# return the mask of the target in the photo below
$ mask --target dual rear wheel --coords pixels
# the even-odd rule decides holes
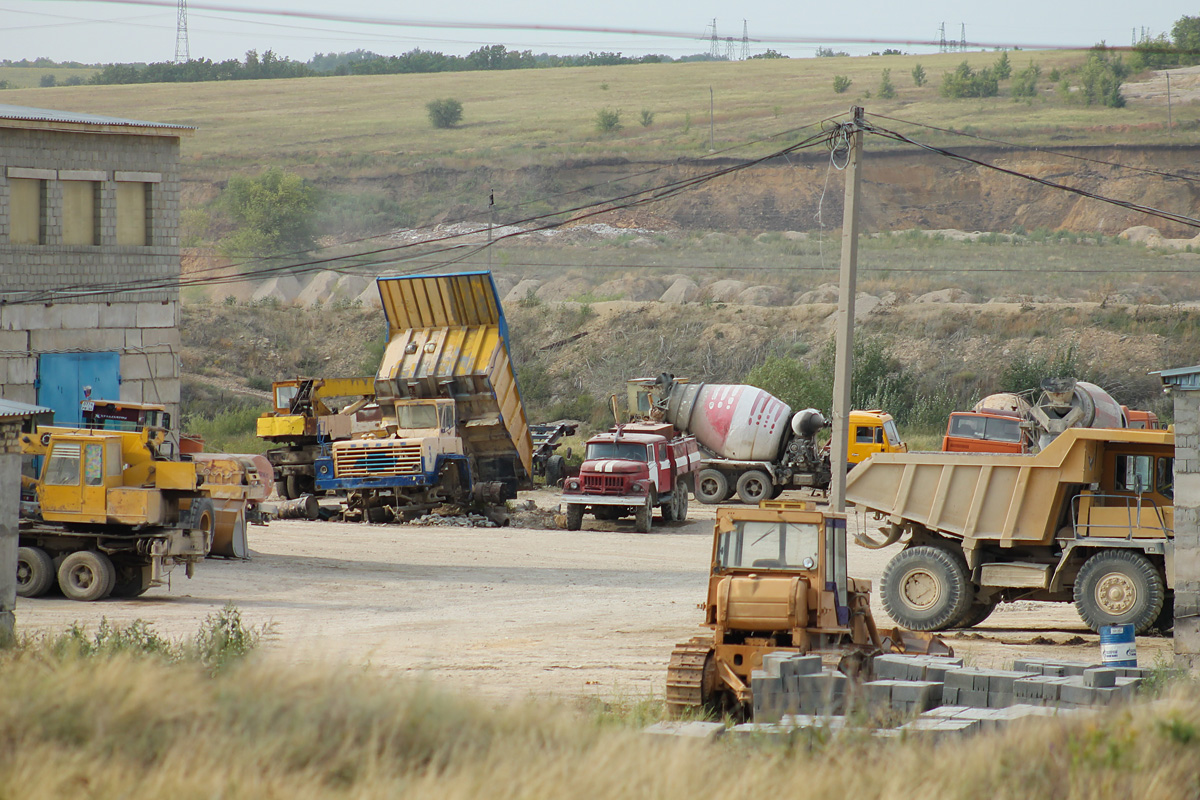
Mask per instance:
[[[75,551],[63,557],[56,570],[52,557],[40,547],[23,546],[18,549],[17,578],[17,595],[26,598],[40,597],[48,592],[56,583],[66,598],[84,602],[92,602],[109,596],[134,597],[143,594],[150,586],[150,569],[140,564],[121,562],[117,564],[105,553],[95,550]]]

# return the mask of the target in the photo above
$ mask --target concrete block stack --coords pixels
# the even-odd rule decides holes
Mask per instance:
[[[823,667],[819,657],[774,652],[763,659],[763,669],[753,672],[751,686],[754,696],[754,723],[736,726],[729,732],[741,735],[803,735],[815,740],[848,726],[846,713],[859,710],[872,725],[901,714],[909,719],[897,727],[867,730],[880,737],[961,735],[979,731],[991,731],[1018,720],[1034,717],[1084,713],[1115,702],[1131,700],[1147,671],[1134,668],[1111,668],[1074,662],[1029,659],[1017,661],[1013,671],[963,667],[962,660],[938,656],[885,655],[873,661],[878,680],[857,684],[842,674]]]

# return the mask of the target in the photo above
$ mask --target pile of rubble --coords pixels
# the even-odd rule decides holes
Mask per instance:
[[[428,513],[410,520],[407,524],[419,526],[456,527],[465,528],[494,528],[499,526],[496,522],[483,515],[474,513],[444,516],[436,513]]]
[[[1019,659],[1012,670],[994,670],[964,667],[962,659],[941,656],[885,655],[874,658],[875,681],[859,682],[822,664],[820,656],[775,652],[763,657],[763,669],[752,672],[753,722],[726,729],[722,723],[692,722],[666,722],[650,727],[647,732],[709,739],[722,735],[793,734],[806,731],[823,735],[850,727],[863,727],[874,736],[963,734],[996,729],[1022,718],[1082,713],[1109,704],[1131,700],[1148,671],[1052,660]]]

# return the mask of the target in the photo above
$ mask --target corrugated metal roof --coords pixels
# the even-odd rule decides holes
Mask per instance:
[[[4,104],[0,104],[0,121],[7,119],[40,122],[99,125],[108,126],[141,127],[171,129],[194,130],[194,127],[167,123],[129,119],[77,112],[72,112],[21,106]]]
[[[1164,385],[1186,390],[1193,390],[1200,389],[1200,366],[1194,366],[1157,371],[1149,374],[1157,374]]]
[[[38,414],[53,413],[53,409],[4,399],[0,399],[0,419],[4,419],[16,417],[25,417]]]

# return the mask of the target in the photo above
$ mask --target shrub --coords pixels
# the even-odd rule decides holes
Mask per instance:
[[[1014,75],[1012,86],[1012,97],[1017,98],[1030,98],[1037,95],[1037,83],[1041,74],[1041,68],[1031,61],[1029,66]]]
[[[1121,108],[1125,106],[1125,100],[1121,92],[1121,85],[1128,72],[1128,68],[1119,55],[1113,55],[1105,45],[1101,44],[1089,50],[1088,60],[1080,72],[1081,91],[1079,96],[1086,105],[1102,105],[1114,108]]]
[[[1012,73],[1011,63],[1006,52],[1004,52],[994,65],[991,71],[998,80],[1006,80],[1010,78]]]
[[[640,122],[643,127],[649,127],[653,124],[655,113],[648,109],[642,109],[640,118]]]
[[[276,255],[292,251],[307,250],[314,247],[314,218],[318,191],[297,175],[273,166],[256,177],[235,176],[230,179],[221,197],[221,202],[239,229],[222,242],[221,249],[226,255],[238,257]]]
[[[463,108],[461,102],[452,98],[442,98],[429,101],[426,106],[431,124],[435,127],[444,129],[453,127],[461,121],[463,114]]]
[[[39,85],[42,87],[53,87],[57,85],[57,77],[53,74],[43,74],[39,80]]]
[[[604,108],[597,111],[595,121],[597,130],[602,133],[613,133],[620,130],[622,127],[620,120],[620,111],[615,109]]]
[[[845,92],[849,88],[853,81],[847,76],[843,75],[835,75],[833,79],[833,88],[836,93],[840,94]]]
[[[913,68],[911,74],[915,85],[918,87],[924,86],[927,81],[927,75],[922,65],[918,63]]]
[[[943,81],[940,91],[943,96],[949,98],[990,97],[995,96],[999,93],[998,80],[992,70],[984,69],[977,71],[972,70],[967,62],[963,61],[954,72],[944,74]]]
[[[890,78],[890,69],[883,69],[878,94],[879,98],[884,99],[892,99],[896,97],[896,90]]]

